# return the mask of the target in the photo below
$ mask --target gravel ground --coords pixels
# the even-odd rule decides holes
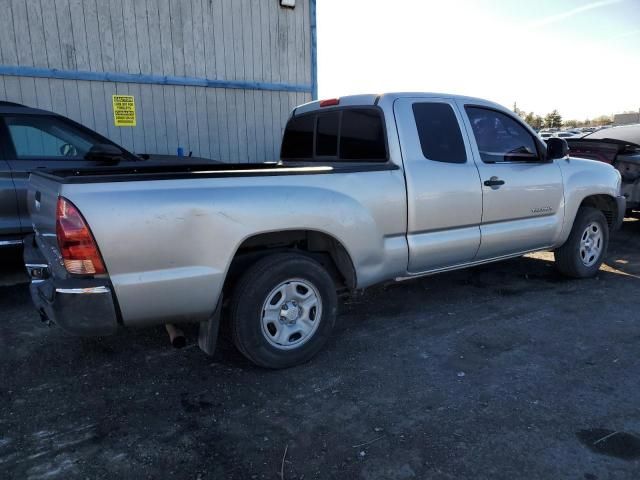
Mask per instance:
[[[0,478],[85,478],[289,479],[530,478],[607,479],[640,479],[640,393],[639,371],[640,323],[637,302],[640,283],[640,221],[628,221],[613,239],[607,261],[597,279],[570,282],[554,273],[551,254],[538,254],[507,262],[402,283],[381,285],[344,300],[333,337],[325,350],[310,363],[284,371],[268,371],[251,366],[223,337],[214,358],[206,357],[195,345],[196,329],[189,329],[189,346],[180,350],[171,349],[163,329],[127,332],[104,339],[78,339],[42,324],[31,307],[26,282],[15,250],[0,253]]]

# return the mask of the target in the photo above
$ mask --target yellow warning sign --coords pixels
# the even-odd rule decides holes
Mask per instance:
[[[115,126],[127,126],[136,127],[136,114],[134,96],[126,95],[112,95],[113,108],[114,122]]]

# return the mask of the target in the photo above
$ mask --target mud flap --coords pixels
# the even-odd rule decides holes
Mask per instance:
[[[214,312],[208,320],[203,322],[200,322],[199,327],[198,344],[200,349],[209,356],[213,356],[215,352],[216,347],[221,314],[222,306],[222,296],[221,296]]]

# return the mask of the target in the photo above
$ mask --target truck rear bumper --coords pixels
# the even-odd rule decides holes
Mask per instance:
[[[52,321],[68,332],[78,335],[89,336],[98,336],[114,334],[118,327],[118,318],[113,294],[108,279],[81,278],[57,278],[51,273],[56,270],[51,268],[31,237],[28,237],[24,243],[24,255],[25,265],[31,278],[30,291],[33,303],[43,319]]]

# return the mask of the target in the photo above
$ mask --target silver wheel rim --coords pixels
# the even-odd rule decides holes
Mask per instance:
[[[262,332],[266,340],[274,347],[281,350],[289,350],[299,347],[311,339],[317,330],[322,316],[322,299],[317,289],[308,281],[296,277],[285,281],[274,288],[267,296],[261,311],[261,320]]]
[[[601,226],[596,222],[591,222],[585,229],[581,237],[579,253],[581,261],[586,267],[590,267],[599,261],[603,246],[603,234]]]

